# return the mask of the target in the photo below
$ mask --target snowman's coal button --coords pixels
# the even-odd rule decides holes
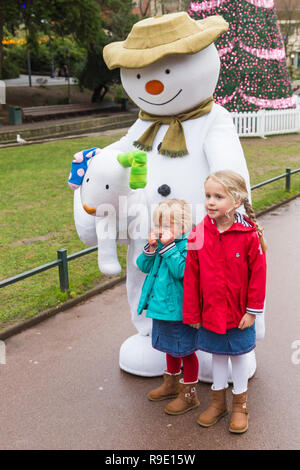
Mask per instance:
[[[171,192],[171,188],[166,184],[162,185],[158,188],[158,193],[163,196],[165,197],[169,195]]]
[[[157,147],[157,151],[161,151],[160,150],[162,143],[161,141]]]

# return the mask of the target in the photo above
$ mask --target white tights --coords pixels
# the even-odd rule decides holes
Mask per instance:
[[[228,387],[228,358],[231,358],[232,368],[233,393],[236,394],[244,393],[248,389],[249,366],[249,355],[247,354],[237,355],[233,356],[212,354],[212,365],[213,383],[212,390],[220,390]]]

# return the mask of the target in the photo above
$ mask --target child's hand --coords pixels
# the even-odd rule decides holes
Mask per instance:
[[[201,323],[192,323],[194,324],[189,324],[190,327],[198,329],[201,327]]]
[[[163,245],[167,245],[173,242],[175,238],[174,239],[174,234],[170,231],[169,230],[165,230],[162,234],[160,240]]]
[[[158,243],[156,235],[152,228],[151,228],[149,236],[148,234],[149,251],[150,252],[154,252],[157,248],[158,247]]]
[[[256,317],[256,315],[251,315],[253,314],[246,313],[242,318],[238,327],[239,329],[243,329],[242,330],[252,326],[254,324]]]

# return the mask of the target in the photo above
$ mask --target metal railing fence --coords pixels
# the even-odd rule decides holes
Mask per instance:
[[[63,248],[57,250],[57,259],[51,262],[22,273],[4,280],[0,281],[0,289],[43,272],[52,268],[58,267],[60,288],[62,292],[69,292],[69,274],[68,263],[73,260],[91,253],[98,250],[97,245],[69,255],[67,255],[67,250]],[[262,182],[251,187],[251,191],[284,178],[285,178],[285,190],[290,193],[291,187],[291,175],[300,172],[300,168],[293,170],[286,168],[286,172],[278,176]]]

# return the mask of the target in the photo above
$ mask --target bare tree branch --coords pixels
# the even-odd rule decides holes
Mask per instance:
[[[151,0],[148,0],[145,6],[143,7],[144,2],[143,0],[139,0],[139,7],[140,13],[142,18],[146,17],[150,11],[150,6]]]

